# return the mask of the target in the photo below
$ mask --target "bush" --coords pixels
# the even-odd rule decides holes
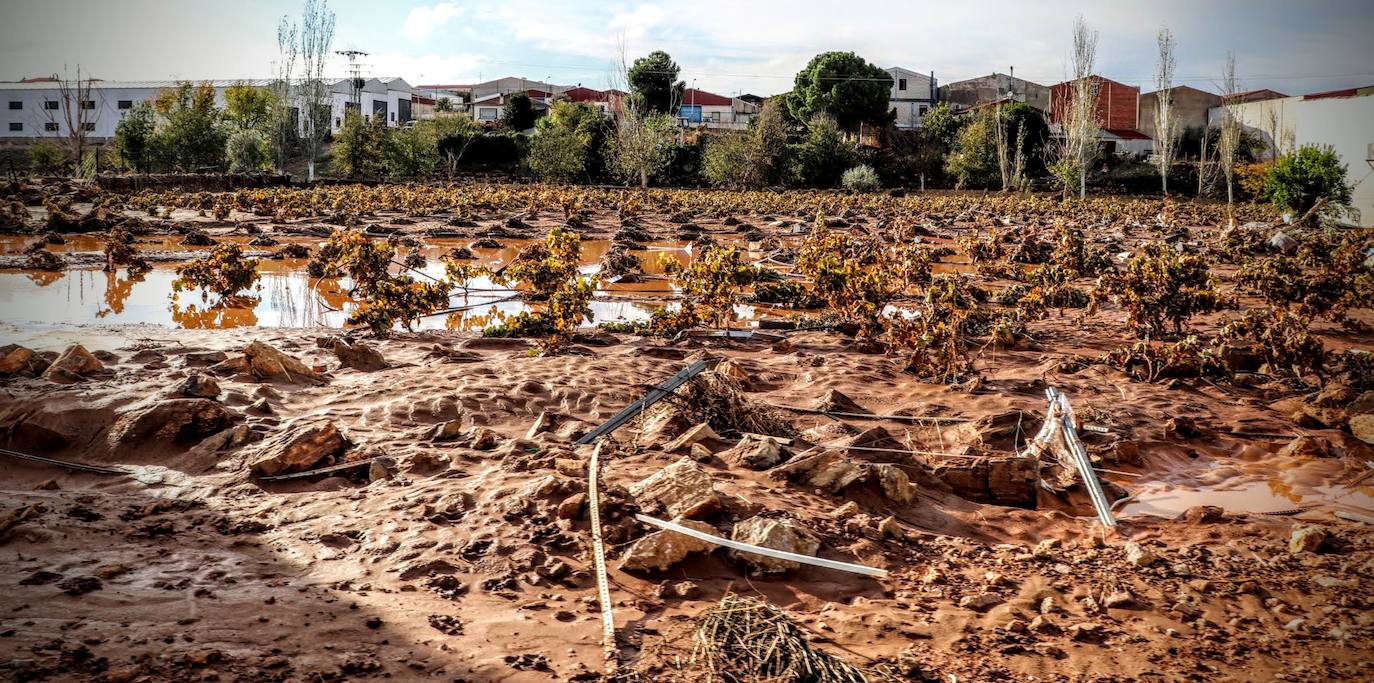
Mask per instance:
[[[847,189],[862,192],[871,192],[881,189],[881,182],[878,175],[874,169],[867,165],[858,165],[844,172],[842,179],[842,185]]]
[[[213,293],[222,300],[230,298],[251,287],[259,280],[256,260],[244,259],[241,246],[236,244],[223,244],[215,247],[208,256],[176,267],[177,278],[173,282],[173,299],[181,290],[198,288],[202,290],[202,299],[207,299],[209,293]]]
[[[1164,332],[1166,323],[1177,333],[1181,333],[1184,326],[1193,316],[1218,310],[1230,303],[1217,289],[1217,282],[1210,274],[1208,261],[1200,256],[1176,252],[1170,245],[1159,242],[1143,244],[1140,251],[1122,271],[1103,274],[1093,295],[1094,303],[1109,295],[1121,304],[1128,316],[1128,322],[1139,335],[1147,339],[1156,337]]]
[[[747,133],[729,133],[712,139],[707,143],[703,157],[703,175],[712,186],[748,189],[764,186],[767,177],[760,173],[754,141]]]
[[[793,175],[796,181],[807,187],[832,188],[840,182],[844,170],[853,167],[857,159],[857,152],[854,145],[844,139],[834,119],[823,115],[817,115],[810,121],[808,134],[796,151]]]
[[[426,176],[433,172],[439,160],[438,141],[434,127],[428,122],[419,122],[412,126],[386,130],[382,146],[386,170],[392,178],[410,178]]]
[[[230,135],[226,144],[226,154],[229,164],[229,172],[233,173],[252,172],[268,168],[271,162],[268,141],[262,133],[251,129],[243,129]]]
[[[567,180],[581,174],[585,167],[588,146],[582,136],[572,129],[561,127],[550,127],[536,134],[531,141],[527,162],[531,170],[540,177],[546,179]]]
[[[379,117],[365,119],[355,110],[348,110],[345,115],[344,123],[336,137],[332,153],[331,168],[336,174],[351,178],[380,176],[383,170],[383,157],[387,134],[385,122]]]
[[[41,140],[29,146],[27,152],[30,165],[40,173],[51,173],[57,170],[64,162],[64,152],[58,144],[50,140]]]
[[[151,170],[153,161],[161,155],[155,150],[155,112],[147,102],[142,102],[125,113],[117,125],[112,149],[123,165],[137,172],[145,173]]]
[[[1336,215],[1350,210],[1352,189],[1346,178],[1347,169],[1332,147],[1305,145],[1297,151],[1277,158],[1269,170],[1260,197],[1280,208],[1294,212],[1294,218],[1304,217],[1321,202],[1325,202],[1321,214]]]

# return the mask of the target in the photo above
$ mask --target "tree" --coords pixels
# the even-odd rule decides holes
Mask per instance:
[[[1093,74],[1098,34],[1089,28],[1083,17],[1079,15],[1074,22],[1072,33],[1072,75],[1066,101],[1058,102],[1058,117],[1061,129],[1055,154],[1057,158],[1053,168],[1063,187],[1066,196],[1075,178],[1078,184],[1080,200],[1086,196],[1086,171],[1098,155],[1096,135],[1100,125],[1097,113],[1097,102],[1100,83]]]
[[[1280,208],[1293,212],[1295,220],[1305,218],[1316,208],[1323,214],[1332,215],[1351,211],[1352,188],[1347,179],[1347,166],[1341,162],[1339,155],[1329,146],[1304,145],[1296,151],[1277,158],[1269,168],[1260,197]]]
[[[243,173],[259,171],[269,167],[271,157],[268,139],[262,132],[252,129],[240,129],[229,134],[226,144],[225,154],[229,164],[228,169],[230,173]]]
[[[374,177],[381,175],[384,169],[382,161],[387,135],[386,123],[379,117],[364,118],[356,109],[351,108],[346,111],[344,122],[335,138],[332,166],[336,174],[349,178]]]
[[[1218,165],[1223,176],[1226,188],[1228,215],[1234,202],[1234,169],[1241,143],[1242,125],[1238,113],[1240,87],[1235,74],[1235,53],[1228,53],[1222,77],[1223,103],[1216,150]]]
[[[315,163],[325,137],[330,131],[330,111],[332,107],[324,74],[326,63],[331,51],[335,28],[335,15],[328,7],[328,0],[305,0],[296,51],[301,60],[303,75],[299,90],[304,116],[302,128],[302,139],[307,160],[307,180],[313,181],[315,177]]]
[[[532,101],[526,92],[518,92],[506,97],[506,101],[502,113],[502,122],[507,128],[517,131],[524,131],[534,126],[536,117]]]
[[[296,153],[300,142],[300,128],[299,111],[294,97],[293,80],[296,61],[299,55],[298,28],[284,16],[279,19],[277,34],[279,57],[276,65],[277,75],[271,85],[274,95],[272,118],[272,151],[278,172],[284,172],[287,164]]]
[[[665,113],[640,113],[631,108],[619,120],[615,135],[607,141],[607,156],[613,169],[622,177],[638,180],[641,187],[647,187],[650,179],[659,174],[667,165],[673,144],[673,130],[672,119]]]
[[[982,188],[991,187],[997,180],[999,173],[999,160],[997,139],[998,119],[998,108],[989,106],[980,108],[971,116],[971,120],[960,128],[946,163],[946,171],[955,178],[956,187],[962,189],[973,187]]]
[[[1176,64],[1175,53],[1176,44],[1171,32],[1166,28],[1161,28],[1157,35],[1158,57],[1156,76],[1156,92],[1157,98],[1154,121],[1155,128],[1154,161],[1160,173],[1162,192],[1168,196],[1168,176],[1175,158],[1179,125],[1177,113],[1173,105],[1172,80]]]
[[[671,115],[676,113],[676,107],[682,102],[685,84],[677,79],[681,69],[665,51],[655,51],[644,57],[637,59],[628,71],[628,80],[631,97],[638,101],[641,111],[645,113],[659,113]]]
[[[858,131],[862,123],[880,124],[892,121],[895,116],[889,105],[892,78],[887,72],[851,52],[826,52],[814,57],[803,70],[796,75],[793,89],[787,100],[787,107],[798,121],[809,121],[819,114],[825,114],[834,120],[842,131],[852,133]]]
[[[531,170],[541,178],[555,180],[568,180],[582,173],[585,167],[588,146],[585,138],[577,133],[575,129],[562,126],[552,126],[538,133],[532,138],[527,162]]]
[[[929,110],[921,122],[921,128],[927,135],[929,139],[948,147],[952,146],[961,124],[960,120],[954,116],[951,108],[948,102],[941,102]]]
[[[222,113],[216,105],[214,88],[207,82],[196,85],[183,80],[174,87],[161,90],[155,98],[153,105],[162,121],[157,130],[157,148],[163,153],[170,164],[185,169],[212,167],[218,168],[224,166],[227,132],[222,123]]]
[[[387,129],[383,123],[383,156],[387,173],[394,178],[409,178],[426,176],[434,171],[439,162],[437,127],[430,121],[421,121],[412,126],[393,129]]]
[[[836,120],[824,114],[818,114],[811,119],[806,136],[797,151],[794,175],[802,184],[811,187],[830,188],[838,185],[844,171],[857,164],[857,152],[854,145],[845,140]]]
[[[140,173],[146,173],[151,170],[153,161],[159,156],[154,147],[156,143],[156,118],[154,108],[145,100],[126,111],[117,125],[112,145],[114,152],[128,168]]]
[[[454,107],[452,99],[448,97],[441,97],[436,101],[435,108],[436,112],[450,113],[454,111]]]
[[[225,103],[224,114],[225,120],[241,130],[252,130],[264,132],[269,129],[275,107],[273,91],[256,87],[242,83],[235,83],[224,90]]]
[[[67,161],[71,161],[79,176],[82,169],[90,131],[94,126],[100,104],[94,99],[97,95],[92,86],[93,81],[89,76],[83,77],[81,68],[78,64],[75,79],[69,79],[65,73],[58,81],[58,109],[50,109],[45,107],[42,111],[48,122],[61,131],[54,137],[62,149]]]

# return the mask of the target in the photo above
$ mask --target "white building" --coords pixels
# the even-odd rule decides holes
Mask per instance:
[[[922,74],[900,67],[891,67],[886,70],[893,80],[890,95],[890,103],[896,114],[895,124],[898,128],[907,129],[919,128],[925,115],[937,102],[938,84],[933,75]]]
[[[65,136],[69,131],[66,103],[58,83],[50,81],[24,83],[0,83],[0,115],[5,119],[0,124],[0,140],[17,142],[47,137]],[[123,114],[140,103],[153,100],[162,90],[178,87],[178,81],[92,81],[87,99],[78,105],[90,111],[80,117],[72,116],[71,121],[84,120],[89,139],[96,142],[112,138]],[[401,78],[373,78],[364,80],[359,91],[359,108],[365,116],[382,115],[389,125],[399,125],[411,119],[412,87]],[[327,82],[331,104],[331,125],[335,133],[342,124],[345,109],[353,106],[353,88],[350,79],[333,79]],[[216,80],[207,82],[214,88],[217,107],[225,106],[224,91],[231,86],[241,84],[262,88],[271,87],[271,80]],[[190,81],[196,86],[204,81]]]
[[[759,105],[739,98],[727,97],[691,88],[685,88],[677,117],[678,125],[691,127],[700,126],[716,130],[744,130],[761,109]]]
[[[1232,110],[1249,132],[1259,136],[1268,144],[1270,153],[1283,154],[1305,145],[1331,146],[1347,167],[1347,179],[1353,187],[1352,205],[1359,213],[1357,224],[1366,227],[1374,226],[1374,162],[1374,86],[1232,104]],[[1219,125],[1224,107],[1214,107],[1209,112],[1209,125]]]

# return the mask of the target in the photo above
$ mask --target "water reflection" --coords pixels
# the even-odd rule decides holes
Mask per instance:
[[[125,301],[132,295],[134,285],[144,279],[145,273],[139,273],[120,278],[117,270],[105,271],[106,281],[106,286],[104,298],[107,307],[96,312],[96,318],[104,318],[112,314],[117,315],[123,313]]]
[[[237,297],[210,305],[199,305],[193,304],[183,307],[175,303],[169,307],[172,321],[179,327],[186,329],[214,329],[249,326],[255,326],[259,323],[254,308],[261,300],[257,297]]]

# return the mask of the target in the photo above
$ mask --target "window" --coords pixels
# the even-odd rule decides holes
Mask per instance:
[[[91,110],[95,109],[95,102],[92,100],[86,100],[81,102],[81,108],[87,110]]]
[[[493,121],[497,119],[498,110],[494,108],[484,107],[479,109],[479,120],[489,120]]]
[[[131,109],[133,104],[132,100],[119,100],[117,104],[118,109],[122,110],[126,110]]]
[[[898,88],[901,92],[907,90],[907,81],[904,77],[898,80]]]
[[[8,106],[9,110],[22,110],[23,105],[22,101],[9,101]]]
[[[395,123],[396,117],[396,113],[394,112],[390,112],[390,120]]]
[[[55,132],[59,130],[58,123],[54,122],[44,122],[44,130],[50,132]]]
[[[87,132],[91,132],[95,130],[95,126],[94,122],[87,122],[82,125],[83,130]]]
[[[921,105],[919,108],[919,116],[924,117],[927,113],[930,108],[926,105]]]
[[[44,103],[44,108],[47,110],[56,110],[60,107],[58,101],[54,100],[46,100]]]
[[[9,130],[12,132],[19,132],[23,130],[23,126],[22,122],[9,122]]]

